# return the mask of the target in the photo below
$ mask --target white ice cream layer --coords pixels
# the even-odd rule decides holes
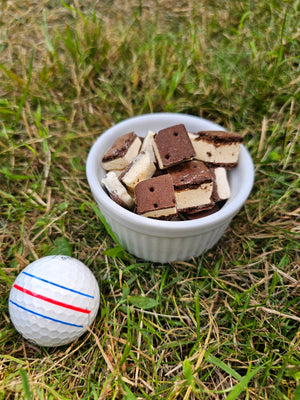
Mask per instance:
[[[128,193],[126,189],[123,185],[119,180],[115,172],[111,171],[107,173],[107,174],[101,181],[102,183],[106,188],[108,192],[113,194],[126,204],[129,208],[133,208],[134,204],[134,200],[133,199]]]
[[[224,200],[229,198],[231,193],[229,183],[227,177],[227,172],[225,168],[222,167],[218,167],[214,169],[218,195],[221,200]]]
[[[149,152],[142,152],[134,159],[132,165],[121,179],[124,184],[125,184],[127,188],[133,191],[136,185],[140,182],[144,180],[152,177],[156,169],[155,165],[152,161]]]
[[[223,144],[216,147],[214,144],[201,139],[195,140],[199,137],[195,134],[189,133],[189,136],[191,140],[196,153],[195,158],[205,162],[220,164],[229,164],[238,162],[240,147],[240,143]]]
[[[160,169],[164,169],[164,165],[160,156],[159,150],[158,149],[154,140],[153,141],[153,150],[156,157],[156,159],[158,163],[158,165]]]
[[[153,162],[156,162],[156,159],[153,148],[153,139],[155,134],[156,133],[150,130],[149,130],[147,134],[142,143],[141,150],[142,151],[146,151],[149,153],[151,158]]]
[[[150,211],[143,214],[142,215],[146,217],[150,217],[155,218],[165,217],[173,215],[176,215],[177,212],[176,207],[172,207],[170,208],[162,209],[155,211],[157,210]]]
[[[198,207],[207,205],[211,203],[211,198],[213,185],[210,181],[209,183],[205,183],[201,185],[195,189],[187,189],[179,191],[177,189],[175,192],[175,196],[177,208],[179,211],[194,207]]]

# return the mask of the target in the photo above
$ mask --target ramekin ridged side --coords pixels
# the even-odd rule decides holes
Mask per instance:
[[[194,116],[172,113],[156,113],[130,118],[115,125],[100,135],[90,150],[87,160],[86,167],[87,178],[93,195],[101,212],[116,236],[119,242],[126,250],[139,258],[149,261],[164,263],[180,260],[187,260],[200,255],[218,242],[233,218],[239,211],[249,196],[254,182],[254,166],[250,155],[245,146],[241,145],[240,157],[238,166],[229,172],[228,175],[232,193],[230,198],[221,210],[211,215],[197,220],[183,221],[167,221],[155,220],[138,215],[121,207],[112,200],[101,185],[101,180],[105,173],[101,165],[101,160],[104,153],[117,137],[133,130],[138,134],[145,135],[149,129],[155,130],[175,124],[184,123],[189,131],[224,129],[212,122]]]
[[[230,222],[230,218],[221,224],[211,227],[211,229],[204,232],[200,232],[196,234],[183,237],[170,237],[163,235],[152,235],[145,232],[138,232],[129,226],[122,223],[122,221],[118,221],[109,215],[102,208],[102,213],[115,235],[121,245],[130,253],[141,259],[154,262],[165,263],[175,261],[183,261],[200,255],[207,250],[213,247],[219,240],[224,233]]]

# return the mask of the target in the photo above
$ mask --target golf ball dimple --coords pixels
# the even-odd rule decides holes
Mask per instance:
[[[40,346],[58,346],[70,343],[86,332],[86,327],[92,324],[98,311],[100,300],[100,292],[98,282],[89,268],[79,260],[66,256],[56,255],[41,258],[28,265],[18,276],[12,286],[9,297],[9,312],[11,320],[16,329],[26,339]]]

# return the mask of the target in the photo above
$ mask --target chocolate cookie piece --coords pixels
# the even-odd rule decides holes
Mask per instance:
[[[120,137],[118,137],[112,145],[106,152],[103,157],[101,162],[102,166],[105,170],[121,170],[125,168],[137,155],[140,149],[142,141],[134,132],[130,132]]]
[[[178,212],[196,212],[213,207],[214,203],[211,197],[212,196],[213,184],[212,177],[209,170],[203,162],[196,160],[192,160],[180,164],[167,169],[169,174],[170,174],[174,187],[176,201],[176,205]]]
[[[200,131],[196,133],[188,133],[196,153],[195,158],[204,162],[211,166],[221,166],[230,169],[237,166],[241,143],[243,142],[243,138],[239,134],[231,132],[221,131]]]
[[[212,182],[212,177],[209,169],[202,161],[196,160],[192,160],[177,165],[169,168],[168,167],[167,171],[171,176],[175,189],[181,189],[181,190],[190,188],[194,185],[198,186],[203,183]]]
[[[168,218],[177,215],[175,196],[171,177],[167,174],[145,180],[137,184],[134,191],[136,207],[136,212],[140,215],[153,218]]]
[[[156,158],[158,162],[159,168],[164,169],[177,164],[184,161],[187,161],[193,158],[196,154],[188,134],[184,125],[180,123],[179,125],[175,125],[165,129],[160,130],[154,137],[153,147]]]

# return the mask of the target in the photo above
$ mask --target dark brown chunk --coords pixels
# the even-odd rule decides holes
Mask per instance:
[[[204,140],[208,142],[212,142],[217,145],[218,144],[227,144],[235,142],[243,143],[243,137],[238,134],[233,132],[221,131],[200,131],[195,134],[198,136],[195,140]]]
[[[168,167],[168,172],[172,179],[175,190],[178,189],[182,190],[201,185],[201,184],[212,181],[212,177],[210,171],[202,161],[196,160],[191,160],[193,161],[188,161],[169,168]]]
[[[133,131],[122,136],[117,138],[110,148],[107,151],[104,155],[102,159],[102,162],[107,162],[123,156],[125,155],[129,148],[132,144],[137,136]]]
[[[137,184],[134,191],[136,204],[136,210],[138,214],[144,214],[149,212],[162,210],[171,208],[175,207],[175,197],[174,190],[171,177],[167,174],[151,178],[143,181]],[[169,215],[168,213],[165,215]]]
[[[185,161],[189,160],[195,156],[195,151],[192,144],[185,127],[183,124],[180,124],[160,130],[154,137],[155,144],[160,158],[161,163],[160,168],[166,168],[179,163]]]
[[[184,213],[184,215],[187,219],[192,220],[205,217],[213,214],[220,210],[220,209],[221,208],[216,205],[215,204],[212,208],[204,210],[201,210],[197,212],[189,213]]]

